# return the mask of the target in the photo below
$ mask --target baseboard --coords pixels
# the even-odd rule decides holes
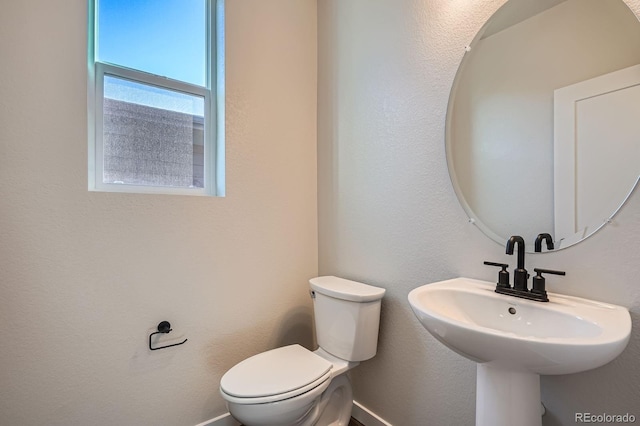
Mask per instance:
[[[361,423],[366,426],[392,426],[392,425],[356,401],[354,401],[352,411],[352,417]],[[233,419],[229,413],[227,413],[199,424],[195,426],[240,426],[240,423]]]
[[[240,423],[235,420],[229,413],[227,413],[222,415],[204,422],[195,426],[240,426]]]
[[[354,401],[352,411],[352,417],[361,423],[366,426],[392,426],[392,424],[386,421],[356,401]]]

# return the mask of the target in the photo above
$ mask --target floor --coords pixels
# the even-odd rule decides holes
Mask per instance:
[[[352,418],[351,419],[348,426],[364,426],[363,424],[356,420]]]

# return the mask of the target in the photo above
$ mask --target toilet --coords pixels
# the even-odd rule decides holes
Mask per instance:
[[[350,420],[353,399],[350,381],[345,373],[376,354],[381,301],[386,289],[332,276],[324,276],[311,279],[310,283],[313,302],[316,333],[319,348],[312,352],[297,344],[278,348],[255,355],[237,364],[224,374],[220,383],[220,393],[225,400],[230,413],[236,420],[247,426],[347,426]]]

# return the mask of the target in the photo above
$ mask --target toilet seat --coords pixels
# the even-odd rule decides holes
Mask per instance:
[[[255,355],[241,362],[229,370],[222,378],[220,384],[220,390],[227,401],[239,404],[256,404],[280,401],[300,395],[330,382],[332,363],[297,344],[275,349]]]

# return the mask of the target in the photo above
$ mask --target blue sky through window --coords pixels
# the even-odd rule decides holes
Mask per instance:
[[[97,0],[97,48],[96,57],[98,61],[110,63],[206,87],[206,0]]]

